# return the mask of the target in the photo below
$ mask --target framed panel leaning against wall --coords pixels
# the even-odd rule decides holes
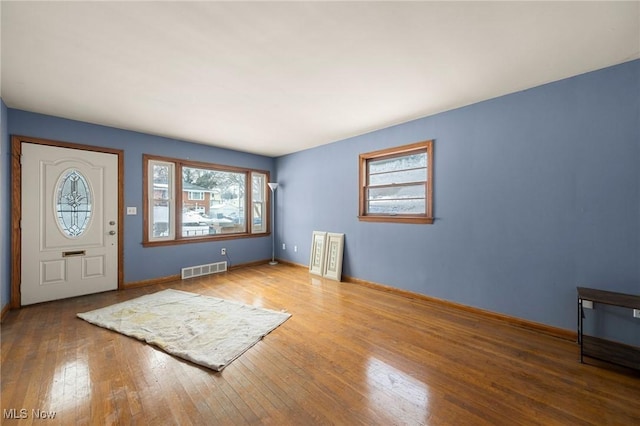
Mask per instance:
[[[312,238],[311,252],[309,266],[309,272],[318,275],[323,275],[325,263],[325,242],[327,234],[326,232],[317,231],[313,231]]]
[[[344,234],[338,233],[327,233],[325,242],[326,248],[326,256],[323,276],[334,280],[341,281],[342,264],[344,245]]]

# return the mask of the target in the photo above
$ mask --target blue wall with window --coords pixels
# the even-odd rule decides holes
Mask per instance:
[[[8,109],[8,131],[12,134],[112,148],[124,150],[125,206],[137,207],[138,214],[134,216],[125,216],[124,233],[124,284],[179,274],[182,267],[191,266],[225,260],[220,254],[220,248],[225,247],[230,260],[234,264],[252,262],[269,258],[271,246],[270,236],[168,246],[143,248],[141,244],[143,222],[142,211],[143,193],[142,168],[143,164],[142,153],[263,170],[273,171],[274,160],[268,157],[234,151],[102,126],[17,110]],[[3,182],[3,193],[9,186]]]
[[[125,153],[125,205],[138,207],[138,216],[125,216],[125,283],[178,274],[180,267],[220,260],[220,247],[226,247],[234,264],[270,258],[271,238],[266,237],[148,248],[142,248],[142,153],[268,170],[281,185],[276,192],[277,257],[307,266],[313,229],[345,233],[344,274],[354,277],[567,329],[576,328],[575,286],[582,285],[640,294],[640,81],[640,61],[634,61],[327,145],[275,159],[11,109],[2,104],[1,191],[0,219],[4,230],[0,239],[4,252],[1,270],[3,307],[9,299],[9,196],[10,192],[9,133],[122,149]],[[429,139],[435,139],[434,192],[434,225],[420,225],[358,222],[358,154]],[[621,339],[640,344],[633,318],[619,315],[620,326],[608,331]]]
[[[619,65],[323,146],[278,158],[276,164],[278,183],[276,223],[278,258],[308,265],[312,230],[345,233],[344,274],[362,279],[566,329],[576,329],[576,286],[589,286],[640,294],[640,60]],[[434,225],[423,225],[358,222],[358,154],[430,139],[434,139]],[[629,314],[610,336],[640,344],[640,338]]]

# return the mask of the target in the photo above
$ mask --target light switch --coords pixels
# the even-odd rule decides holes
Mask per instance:
[[[137,207],[127,207],[127,215],[136,215],[137,213]]]

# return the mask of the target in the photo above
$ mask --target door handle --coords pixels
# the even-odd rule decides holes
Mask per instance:
[[[109,230],[109,235],[115,235],[116,233],[116,231],[112,230],[110,232]]]

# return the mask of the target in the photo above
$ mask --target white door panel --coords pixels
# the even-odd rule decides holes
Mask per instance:
[[[118,155],[36,144],[22,143],[22,230],[21,303],[24,305],[109,290],[117,289],[118,253],[117,221],[118,217]]]

